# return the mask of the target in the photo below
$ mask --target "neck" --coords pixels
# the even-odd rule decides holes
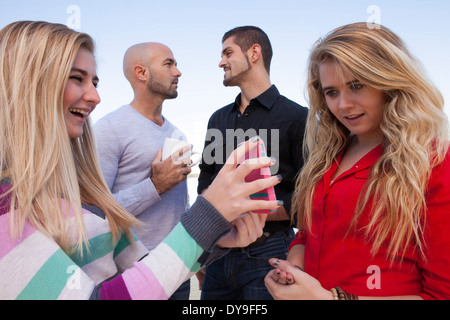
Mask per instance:
[[[382,143],[383,137],[381,130],[380,132],[376,134],[366,135],[356,135],[352,142],[355,146],[357,146],[365,148],[370,150]]]
[[[243,81],[239,86],[241,90],[241,96],[240,111],[243,112],[246,108],[252,99],[256,98],[271,87],[271,84],[269,76],[266,72],[260,72],[259,74],[255,74],[249,77],[247,81]]]
[[[133,101],[129,104],[141,114],[156,124],[160,126],[164,123],[164,119],[162,115],[162,106],[164,99],[160,97],[144,95],[135,94]]]

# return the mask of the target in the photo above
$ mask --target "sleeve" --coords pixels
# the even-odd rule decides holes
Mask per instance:
[[[134,263],[133,267],[125,271],[122,275],[102,284],[100,288],[95,289],[93,297],[98,297],[102,299],[168,299],[183,282],[197,272],[201,266],[198,260],[206,251],[211,251],[217,240],[230,230],[231,226],[212,205],[200,196],[190,209],[182,216],[181,220],[164,240],[143,259]],[[201,225],[197,221],[202,221]]]
[[[448,153],[444,162],[435,168],[432,173],[427,194],[427,211],[424,237],[425,257],[419,261],[419,268],[422,270],[423,294],[420,295],[425,299],[450,299],[450,235],[448,231],[450,227],[450,153]]]
[[[98,154],[100,164],[104,178],[110,190],[112,190],[117,176],[121,157],[123,152],[123,148],[117,135],[113,125],[106,119],[100,119],[94,126]],[[128,211],[134,215],[138,215],[153,205],[161,200],[161,199],[150,178],[148,178],[129,188],[125,189],[113,194],[116,201],[124,207]]]
[[[199,258],[203,255],[207,256],[218,239],[231,230],[231,224],[207,201],[203,197],[199,197],[190,210],[184,213],[180,221],[166,238],[154,249],[149,252],[143,247],[128,253],[125,251],[131,247],[125,238],[120,239],[114,249],[114,261],[118,267],[127,268],[123,273],[116,277],[97,285],[93,279],[51,239],[27,225],[22,239],[18,243],[10,236],[7,215],[0,216],[0,280],[0,299],[91,299],[168,299],[182,283],[200,269]],[[92,240],[97,245],[102,246],[103,237],[97,237]],[[104,252],[102,247],[99,252]]]
[[[208,122],[207,131],[205,138],[204,148],[203,150],[201,163],[199,165],[200,172],[199,176],[198,181],[197,193],[200,194],[211,184],[214,179],[216,174],[215,169],[215,163],[209,163],[212,161],[208,161],[205,156],[209,151],[213,154],[210,154],[211,158],[215,158],[215,154],[216,148],[212,148],[210,147],[217,143],[217,141],[213,140],[211,135],[212,129],[212,125],[213,115]]]
[[[293,175],[293,181],[291,182],[293,186],[292,191],[282,196],[280,200],[282,200],[285,208],[289,215],[291,213],[292,197],[295,190],[295,180],[304,163],[303,154],[303,142],[304,138],[305,128],[307,117],[307,112],[302,110],[299,117],[297,121],[294,121],[288,136],[292,137],[292,141],[290,153],[292,160],[291,160],[294,165]]]
[[[28,225],[25,226],[24,234],[17,244],[11,237],[8,230],[1,227],[9,227],[9,223],[1,223],[2,217],[0,215],[0,239],[2,244],[0,248],[0,300],[25,300],[88,299],[95,287],[94,281],[89,276],[58,246],[56,242]]]
[[[296,234],[296,236],[291,243],[289,247],[289,249],[296,245],[305,245],[306,243],[306,232],[299,230]]]

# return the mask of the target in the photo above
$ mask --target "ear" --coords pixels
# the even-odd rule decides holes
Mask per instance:
[[[134,66],[134,74],[137,80],[144,81],[148,80],[149,76],[149,72],[147,68],[144,66],[138,64]]]
[[[261,46],[258,44],[254,44],[248,51],[248,56],[251,62],[256,63],[259,59],[262,63],[262,59]]]

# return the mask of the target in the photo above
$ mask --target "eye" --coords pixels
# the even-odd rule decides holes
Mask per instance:
[[[70,76],[69,79],[71,79],[76,80],[76,81],[81,83],[83,80],[83,78],[82,77],[77,75],[72,75],[74,76]]]
[[[358,83],[354,83],[351,85],[351,89],[354,90],[359,90],[363,88],[365,86],[362,84]]]
[[[326,90],[324,94],[329,97],[333,97],[337,94],[337,90]]]

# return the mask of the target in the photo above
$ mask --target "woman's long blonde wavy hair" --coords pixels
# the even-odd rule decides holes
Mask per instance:
[[[136,219],[118,204],[112,196],[103,178],[99,164],[94,140],[89,118],[85,123],[83,136],[75,139],[70,139],[66,128],[63,111],[63,95],[70,71],[79,49],[84,48],[94,54],[94,43],[89,35],[72,30],[63,25],[44,22],[21,21],[10,24],[0,31],[0,157],[1,173],[0,180],[11,185],[10,223],[12,235],[16,238],[20,238],[26,221],[46,235],[52,238],[69,254],[72,250],[82,250],[83,244],[88,244],[81,211],[81,203],[99,206],[105,213],[110,225],[114,242],[123,233],[132,239],[130,227],[137,223]],[[73,209],[77,235],[69,234],[69,211],[61,199]],[[71,237],[75,237],[76,246],[71,246]]]
[[[447,151],[448,129],[447,118],[443,111],[444,103],[442,95],[425,76],[420,64],[410,53],[400,38],[387,28],[380,26],[369,28],[366,23],[355,23],[335,29],[314,45],[308,63],[308,78],[307,87],[310,109],[305,136],[304,151],[306,162],[297,179],[292,209],[297,211],[298,227],[302,230],[311,230],[313,197],[318,182],[329,169],[336,158],[346,148],[353,134],[337,120],[329,110],[326,103],[319,76],[319,67],[321,63],[330,62],[335,63],[341,71],[346,72],[363,83],[385,93],[387,103],[381,127],[384,136],[382,144],[385,152],[373,167],[370,177],[360,195],[352,224],[349,228],[355,227],[365,207],[373,201],[370,222],[365,228],[366,235],[372,242],[372,254],[376,253],[382,245],[386,245],[391,262],[399,255],[403,256],[404,252],[399,252],[409,243],[413,243],[420,252],[424,250],[423,235],[425,222],[427,184],[433,167],[443,161]]]

